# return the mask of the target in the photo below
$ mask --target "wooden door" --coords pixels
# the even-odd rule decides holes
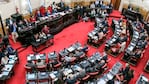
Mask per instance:
[[[115,10],[118,10],[121,2],[121,0],[111,0],[111,4],[112,3]]]
[[[121,0],[116,0],[115,5],[115,9],[118,10],[121,2]]]

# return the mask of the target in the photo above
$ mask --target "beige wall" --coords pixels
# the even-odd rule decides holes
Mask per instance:
[[[149,11],[149,0],[121,0],[121,4],[119,8],[120,12],[121,11],[124,5],[129,4],[129,3],[139,7],[143,7],[144,9]]]
[[[0,9],[1,15],[3,20],[7,18],[12,14],[16,13],[16,7],[18,7],[20,13],[23,14],[27,14],[28,12],[28,6],[26,0],[10,0],[10,2],[2,4],[0,4]],[[46,7],[50,5],[50,3],[51,5],[53,1],[57,2],[56,3],[60,2],[60,0],[30,0],[31,1],[32,9],[35,9],[40,7],[42,5],[40,4],[44,2]],[[67,5],[71,3],[71,2],[84,1],[88,2],[92,1],[96,1],[94,0],[63,0],[66,4]],[[111,1],[109,0],[104,0],[109,2]]]
[[[27,8],[28,10],[27,5],[28,7],[26,0],[10,0],[10,2],[6,3],[0,4],[0,9],[1,15],[3,20],[7,18],[12,14],[16,13],[16,8],[15,10],[16,6],[17,6],[19,10],[20,13],[24,14],[28,13]],[[46,3],[45,4],[46,7],[50,5],[53,1],[58,2],[60,2],[60,0],[29,0],[31,1],[32,9],[35,9],[41,6],[42,1]],[[67,3],[70,3],[71,0],[63,0]]]

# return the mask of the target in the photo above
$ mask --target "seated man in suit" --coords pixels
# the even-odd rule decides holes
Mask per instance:
[[[95,2],[95,6],[98,7],[99,7],[99,0],[96,0]]]
[[[66,83],[69,84],[75,84],[77,80],[75,76],[73,74],[69,74],[69,75],[66,80]]]
[[[36,71],[37,65],[36,67],[35,61],[27,61],[27,64],[24,66],[31,68],[32,71]]]
[[[65,2],[64,4],[63,0],[61,0],[58,6],[60,7],[61,11],[64,11],[65,7]]]
[[[86,76],[86,72],[85,69],[83,69],[79,71],[79,75],[76,77],[81,78],[82,78]]]
[[[40,42],[39,33],[37,33],[33,35],[32,38],[32,42]]]
[[[133,10],[132,5],[130,3],[128,6],[128,10]]]
[[[36,15],[36,20],[40,20],[40,17],[42,17],[42,15],[40,11],[38,9]]]
[[[82,17],[84,22],[88,22],[89,18],[88,16],[87,18],[87,13],[84,13],[83,17]]]
[[[16,50],[11,47],[11,45],[7,45],[6,50],[8,53],[8,55],[15,55],[16,54]]]
[[[39,66],[43,66],[46,65],[45,60],[38,59],[36,63],[37,67]]]
[[[58,64],[58,60],[57,59],[53,59],[53,61],[52,59],[50,63],[52,64],[52,67],[54,67],[54,65]]]
[[[8,30],[8,32],[10,35],[13,28],[13,23],[14,21],[11,16],[10,18],[6,19],[6,26]]]
[[[93,1],[90,6],[91,9],[94,9],[95,7],[95,5]]]

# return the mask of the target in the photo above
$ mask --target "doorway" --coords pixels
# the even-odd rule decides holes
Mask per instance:
[[[121,2],[121,0],[111,0],[112,5],[113,3],[113,8],[116,10],[118,10]]]

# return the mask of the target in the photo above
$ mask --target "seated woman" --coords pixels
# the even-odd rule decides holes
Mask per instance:
[[[101,31],[99,31],[98,34],[99,37],[98,40],[102,40],[104,36],[104,33]]]
[[[30,22],[34,23],[35,21],[36,23],[36,19],[34,15],[33,14],[30,18]]]
[[[110,52],[114,55],[116,55],[120,52],[119,51],[120,46],[117,44],[113,44],[111,47],[111,51],[113,52]]]
[[[44,34],[49,34],[50,32],[49,27],[46,25],[44,25],[43,29],[42,27],[42,32],[46,33]]]
[[[120,50],[119,48],[119,53],[124,52],[126,46],[126,42],[121,42],[120,44],[119,42]]]
[[[42,38],[46,39],[47,38],[45,33],[43,32],[39,32],[39,38],[42,39]]]
[[[4,65],[8,63],[9,59],[7,56],[7,55],[4,54],[2,55],[0,60],[2,65]]]

